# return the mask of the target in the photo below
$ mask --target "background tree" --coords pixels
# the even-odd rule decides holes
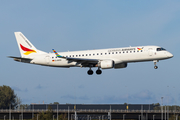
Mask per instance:
[[[59,120],[67,120],[67,115],[66,114],[62,114],[58,116]]]
[[[20,109],[29,109],[27,108],[31,105],[25,104],[20,104]]]
[[[15,95],[13,88],[12,90],[9,86],[2,85],[4,86],[0,86],[0,109],[9,109],[9,108],[11,104],[11,109],[14,109],[17,105],[17,100],[16,102],[17,97],[16,93]]]
[[[22,102],[20,98],[18,97],[16,97],[16,99],[17,107],[15,108],[20,109],[20,106]]]
[[[53,120],[53,111],[51,106],[48,106],[48,108],[47,112],[43,113],[45,112],[41,112],[37,114],[39,115],[35,115],[33,118],[33,120],[37,120],[37,116],[38,118],[38,120]]]
[[[57,104],[55,105],[59,104],[59,102],[55,102],[52,104]]]
[[[53,111],[51,106],[48,106],[48,111],[46,113],[46,120],[52,120],[53,118]]]
[[[49,103],[52,104],[59,104],[59,102],[55,102],[53,103]]]

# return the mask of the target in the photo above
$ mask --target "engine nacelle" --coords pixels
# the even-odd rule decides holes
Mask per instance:
[[[114,68],[116,69],[121,68],[126,68],[127,67],[127,63],[118,63],[120,64],[115,64]]]
[[[101,61],[98,65],[98,67],[101,67],[103,69],[109,69],[114,67],[114,61],[112,60],[103,60],[105,61]]]

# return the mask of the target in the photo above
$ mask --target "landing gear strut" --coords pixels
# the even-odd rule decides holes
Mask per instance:
[[[103,72],[98,68],[98,70],[96,72],[97,75],[99,75]]]
[[[158,61],[159,60],[155,60],[153,61],[154,63],[154,68],[157,69],[158,69],[158,65],[157,67],[156,65]]]

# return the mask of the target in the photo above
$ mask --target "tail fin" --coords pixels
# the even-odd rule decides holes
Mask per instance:
[[[22,57],[27,57],[32,56],[36,54],[42,54],[46,53],[35,48],[31,42],[20,32],[15,32],[15,36],[17,41],[21,56]]]

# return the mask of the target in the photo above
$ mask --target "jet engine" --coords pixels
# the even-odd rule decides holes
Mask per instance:
[[[120,64],[115,64],[114,68],[116,69],[121,68],[126,68],[127,67],[127,63],[118,63]]]
[[[101,67],[103,69],[109,69],[114,67],[114,61],[112,60],[106,60],[102,61],[98,63],[98,67]]]

